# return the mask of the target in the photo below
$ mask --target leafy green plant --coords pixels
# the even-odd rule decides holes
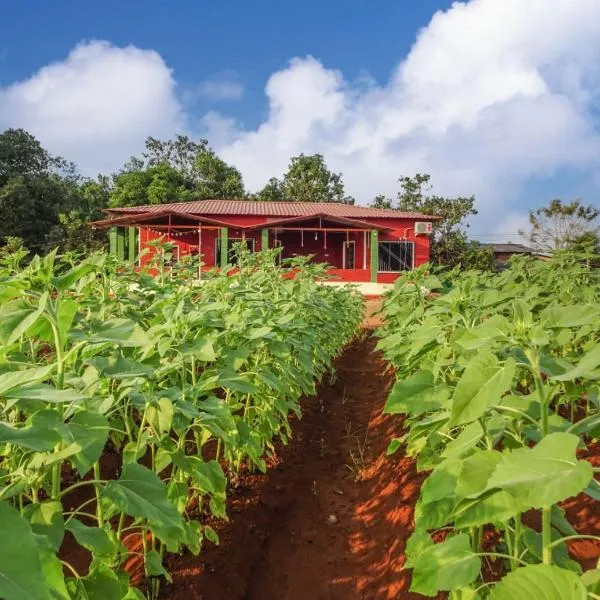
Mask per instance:
[[[397,380],[384,407],[387,413],[405,415],[406,434],[390,443],[390,454],[402,447],[417,460],[418,470],[431,471],[423,485],[415,511],[415,529],[407,548],[407,566],[413,569],[412,589],[429,597],[448,590],[453,598],[508,598],[536,596],[574,598],[597,597],[591,586],[588,591],[579,564],[569,558],[567,542],[593,536],[579,535],[565,518],[559,503],[582,492],[598,500],[600,490],[590,463],[579,458],[577,452],[600,435],[599,393],[600,367],[600,275],[569,253],[559,253],[550,263],[524,257],[513,261],[511,269],[499,274],[437,270],[424,266],[399,281],[385,300],[379,347],[396,368]],[[482,581],[480,573],[483,558],[498,560],[509,574],[496,586]],[[522,516],[531,509],[541,512],[541,531],[527,527]],[[501,540],[491,548],[484,540],[484,532],[496,530]],[[435,531],[444,532],[441,543],[431,536]]]
[[[172,264],[169,246],[158,247],[148,268],[139,272],[105,254],[34,257],[25,268],[9,256],[0,260],[0,529],[7,539],[19,539],[19,547],[0,550],[0,596],[6,600],[158,598],[161,581],[171,578],[162,563],[166,553],[187,550],[197,555],[206,541],[219,542],[215,531],[206,524],[208,515],[225,519],[228,482],[247,469],[263,470],[277,439],[286,443],[291,435],[289,413],[301,414],[300,397],[315,392],[315,385],[358,329],[363,307],[357,294],[316,284],[323,267],[294,262],[278,267],[274,251],[260,254],[240,253],[236,271],[210,274],[199,284],[197,263]],[[146,580],[140,588],[131,585],[126,566],[137,555],[143,562]],[[87,570],[79,573],[70,559],[82,547],[92,556]]]

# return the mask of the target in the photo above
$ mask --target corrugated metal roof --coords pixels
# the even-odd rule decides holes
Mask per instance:
[[[303,202],[279,202],[240,200],[203,200],[157,205],[150,205],[134,207],[107,209],[109,213],[115,214],[148,213],[170,211],[181,214],[236,216],[298,217],[304,216],[308,217],[318,214],[347,218],[404,218],[430,220],[436,220],[440,218],[422,214],[338,203]]]
[[[480,244],[484,247],[488,247],[491,248],[493,252],[500,253],[536,253],[536,250],[522,244],[514,243],[497,244],[493,243],[486,243],[484,244]]]

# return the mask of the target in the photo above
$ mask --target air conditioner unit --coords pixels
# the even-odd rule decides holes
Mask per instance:
[[[418,235],[419,234],[431,234],[432,232],[432,223],[430,222],[415,222],[414,232]]]

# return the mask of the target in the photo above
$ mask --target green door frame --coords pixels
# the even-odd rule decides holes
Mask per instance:
[[[137,254],[137,228],[133,227],[128,227],[128,260],[133,264],[135,263]]]
[[[120,260],[125,260],[125,228],[121,227],[117,227],[117,255]]]
[[[377,283],[378,259],[378,230],[371,230],[370,234],[371,254],[370,268],[371,282]]]
[[[117,253],[117,228],[115,227],[111,227],[109,231],[109,248],[110,254],[116,255]]]
[[[269,232],[268,228],[264,228],[261,232],[261,251],[268,249],[269,245]]]
[[[220,229],[220,266],[223,270],[226,268],[228,261],[228,230],[225,226]]]

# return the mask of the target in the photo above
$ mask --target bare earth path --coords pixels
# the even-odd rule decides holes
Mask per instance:
[[[374,352],[375,340],[366,334],[344,351],[329,381],[322,382],[317,398],[309,398],[303,403],[304,419],[293,423],[294,441],[278,453],[278,461],[266,475],[247,476],[230,499],[230,522],[220,526],[221,546],[206,546],[199,558],[184,556],[173,560],[169,566],[174,573],[174,584],[165,588],[164,597],[173,600],[320,600],[411,599],[421,597],[408,593],[409,574],[401,570],[405,542],[411,531],[413,510],[422,477],[415,473],[413,461],[401,456],[385,457],[388,442],[400,433],[399,419],[380,414],[393,378],[379,354]]]

